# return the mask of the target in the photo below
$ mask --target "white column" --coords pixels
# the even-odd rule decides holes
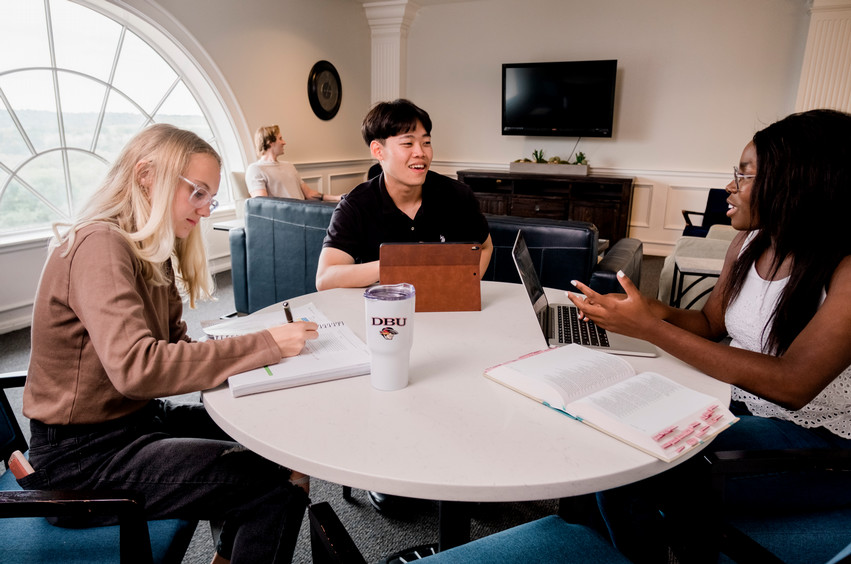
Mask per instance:
[[[830,108],[851,113],[851,0],[814,0],[809,30],[796,103],[796,112],[816,108]]]
[[[364,7],[371,31],[371,103],[396,99],[405,96],[407,45],[407,32],[420,6],[407,0],[391,0],[387,1],[366,3]]]

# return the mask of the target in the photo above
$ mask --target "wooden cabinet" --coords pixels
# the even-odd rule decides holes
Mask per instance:
[[[628,235],[633,191],[633,178],[590,176],[565,176],[478,170],[458,170],[457,175],[459,180],[471,187],[479,201],[483,212],[493,214],[587,221],[596,225],[601,238],[610,240],[611,245]]]

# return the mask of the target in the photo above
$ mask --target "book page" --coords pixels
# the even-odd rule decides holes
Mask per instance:
[[[571,403],[568,407],[569,412],[586,423],[665,461],[675,460],[690,449],[706,442],[738,419],[714,397],[693,390],[656,373],[642,373],[611,387]]]
[[[652,435],[669,425],[673,421],[677,421],[699,413],[709,405],[719,403],[716,399],[681,385],[663,376],[653,373],[643,373],[576,401],[571,407],[576,414],[590,413],[580,406],[584,405],[621,422],[644,434]]]
[[[370,373],[370,353],[364,342],[343,322],[332,322],[311,303],[293,310],[294,319],[318,321],[318,339],[308,341],[299,355],[282,359],[279,363],[233,375],[227,380],[234,397],[248,394],[297,386]],[[284,315],[282,310],[251,315],[236,321],[246,321],[253,317],[252,323],[228,324],[220,330],[220,334],[232,336],[236,330],[261,330],[263,324],[270,322],[279,324]]]
[[[485,374],[498,380],[514,389],[546,403],[553,407],[563,409],[574,400],[595,392],[634,375],[634,370],[628,362],[619,357],[572,344],[546,351],[489,369]]]
[[[217,322],[210,325],[203,324],[204,333],[212,338],[227,338],[256,332],[287,323],[283,308],[278,306],[266,311],[262,310],[249,315]],[[329,320],[312,302],[292,309],[294,320],[301,321],[313,321],[319,324],[329,324]]]

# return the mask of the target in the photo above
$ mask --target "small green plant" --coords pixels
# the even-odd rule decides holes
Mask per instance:
[[[545,158],[543,149],[537,149],[532,152],[533,159],[525,158],[518,159],[513,162],[519,163],[522,162],[528,163],[532,162],[536,163],[565,164],[588,165],[588,161],[586,155],[582,151],[575,153],[575,159],[573,162],[563,159],[558,156],[554,156],[548,159]]]

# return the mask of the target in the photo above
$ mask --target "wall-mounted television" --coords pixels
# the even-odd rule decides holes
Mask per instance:
[[[575,61],[502,64],[502,135],[512,135],[582,137],[612,137],[617,67],[617,60],[593,60],[589,61]]]

